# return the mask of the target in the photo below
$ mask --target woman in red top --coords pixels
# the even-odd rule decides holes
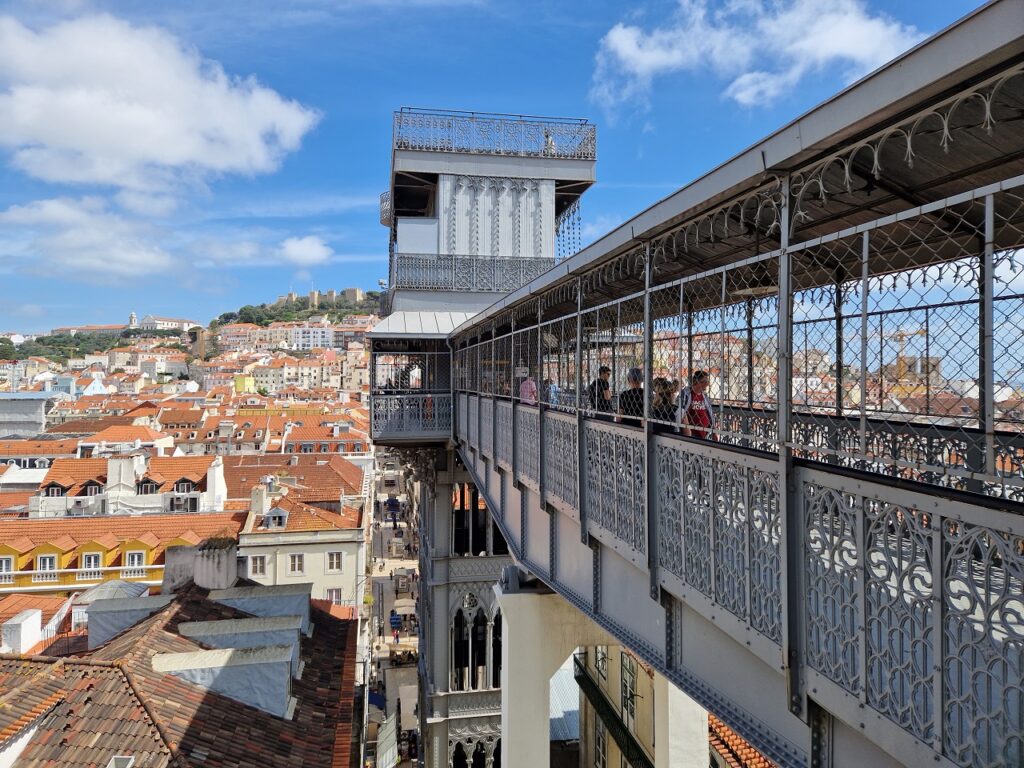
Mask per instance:
[[[714,440],[714,413],[710,398],[706,393],[709,383],[709,375],[704,371],[695,371],[691,378],[691,385],[680,394],[680,411],[683,434],[693,437]]]

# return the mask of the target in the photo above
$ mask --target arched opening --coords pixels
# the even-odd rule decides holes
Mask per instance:
[[[485,768],[486,760],[486,751],[483,742],[478,742],[473,752],[472,761],[472,768]]]
[[[452,551],[453,555],[462,556],[470,554],[470,544],[468,488],[465,484],[459,484],[455,490],[453,502]]]
[[[471,654],[472,672],[471,686],[474,691],[487,687],[487,620],[483,608],[478,608],[473,619],[472,632]]]
[[[455,745],[452,760],[452,768],[468,768],[468,760],[465,751],[461,742],[460,742]]]
[[[498,610],[494,619],[492,631],[492,655],[491,688],[499,688],[501,684],[502,644],[502,620],[501,611]]]
[[[452,660],[451,691],[463,691],[468,689],[470,629],[463,611],[460,607],[455,614],[452,629]]]

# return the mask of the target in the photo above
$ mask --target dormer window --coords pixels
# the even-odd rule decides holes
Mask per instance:
[[[137,495],[153,495],[157,493],[158,488],[157,484],[151,481],[143,481],[137,485]]]
[[[51,497],[61,497],[65,496],[65,489],[59,486],[51,485],[46,490],[46,496]]]
[[[90,496],[99,496],[103,491],[103,487],[96,483],[88,483],[84,488],[85,494],[83,495]]]
[[[195,485],[190,481],[186,481],[182,480],[175,483],[174,488],[174,493],[189,493],[193,492]]]

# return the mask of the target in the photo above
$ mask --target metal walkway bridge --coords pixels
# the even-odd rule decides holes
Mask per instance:
[[[450,335],[453,389],[428,395],[431,424],[415,425],[423,405],[402,411],[403,434],[451,433],[462,461],[474,476],[517,561],[778,762],[785,765],[1024,766],[1024,250],[1024,2],[994,1],[465,322]],[[708,440],[680,413],[678,391],[698,371],[709,373],[714,428]],[[375,437],[388,432],[374,401]]]
[[[858,121],[836,145],[808,150],[787,168],[767,163],[755,183],[708,206],[700,189],[685,189],[614,234],[467,322],[452,335],[458,449],[503,528],[517,560],[782,764],[871,764],[874,745],[906,765],[1024,766],[1024,294],[1024,77],[1019,59],[1001,60],[931,87],[928,103],[886,105],[887,118]],[[700,369],[710,374],[709,397],[718,416],[712,440],[699,438],[676,407],[676,385]],[[829,103],[817,123],[852,107],[844,98],[892,88],[892,66]],[[904,60],[904,77],[955,43],[956,28]],[[995,13],[1021,12],[1019,3],[984,8],[971,23],[994,22]],[[631,369],[642,371],[643,399],[626,393]],[[610,368],[610,404],[591,383]],[[765,142],[767,153],[786,139],[786,130]]]

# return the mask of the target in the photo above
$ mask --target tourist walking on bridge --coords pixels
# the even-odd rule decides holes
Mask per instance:
[[[631,368],[627,375],[628,388],[619,395],[618,408],[619,420],[626,423],[637,424],[644,415],[645,399],[643,385],[643,371],[639,368]]]
[[[707,393],[709,382],[709,374],[705,371],[700,370],[693,373],[690,386],[683,390],[680,395],[679,412],[683,435],[712,440],[716,439],[713,433],[715,423],[713,405]]]
[[[609,380],[611,372],[610,368],[606,366],[600,366],[597,378],[588,386],[587,391],[590,408],[595,411],[609,413],[612,409],[611,402],[612,398]]]

